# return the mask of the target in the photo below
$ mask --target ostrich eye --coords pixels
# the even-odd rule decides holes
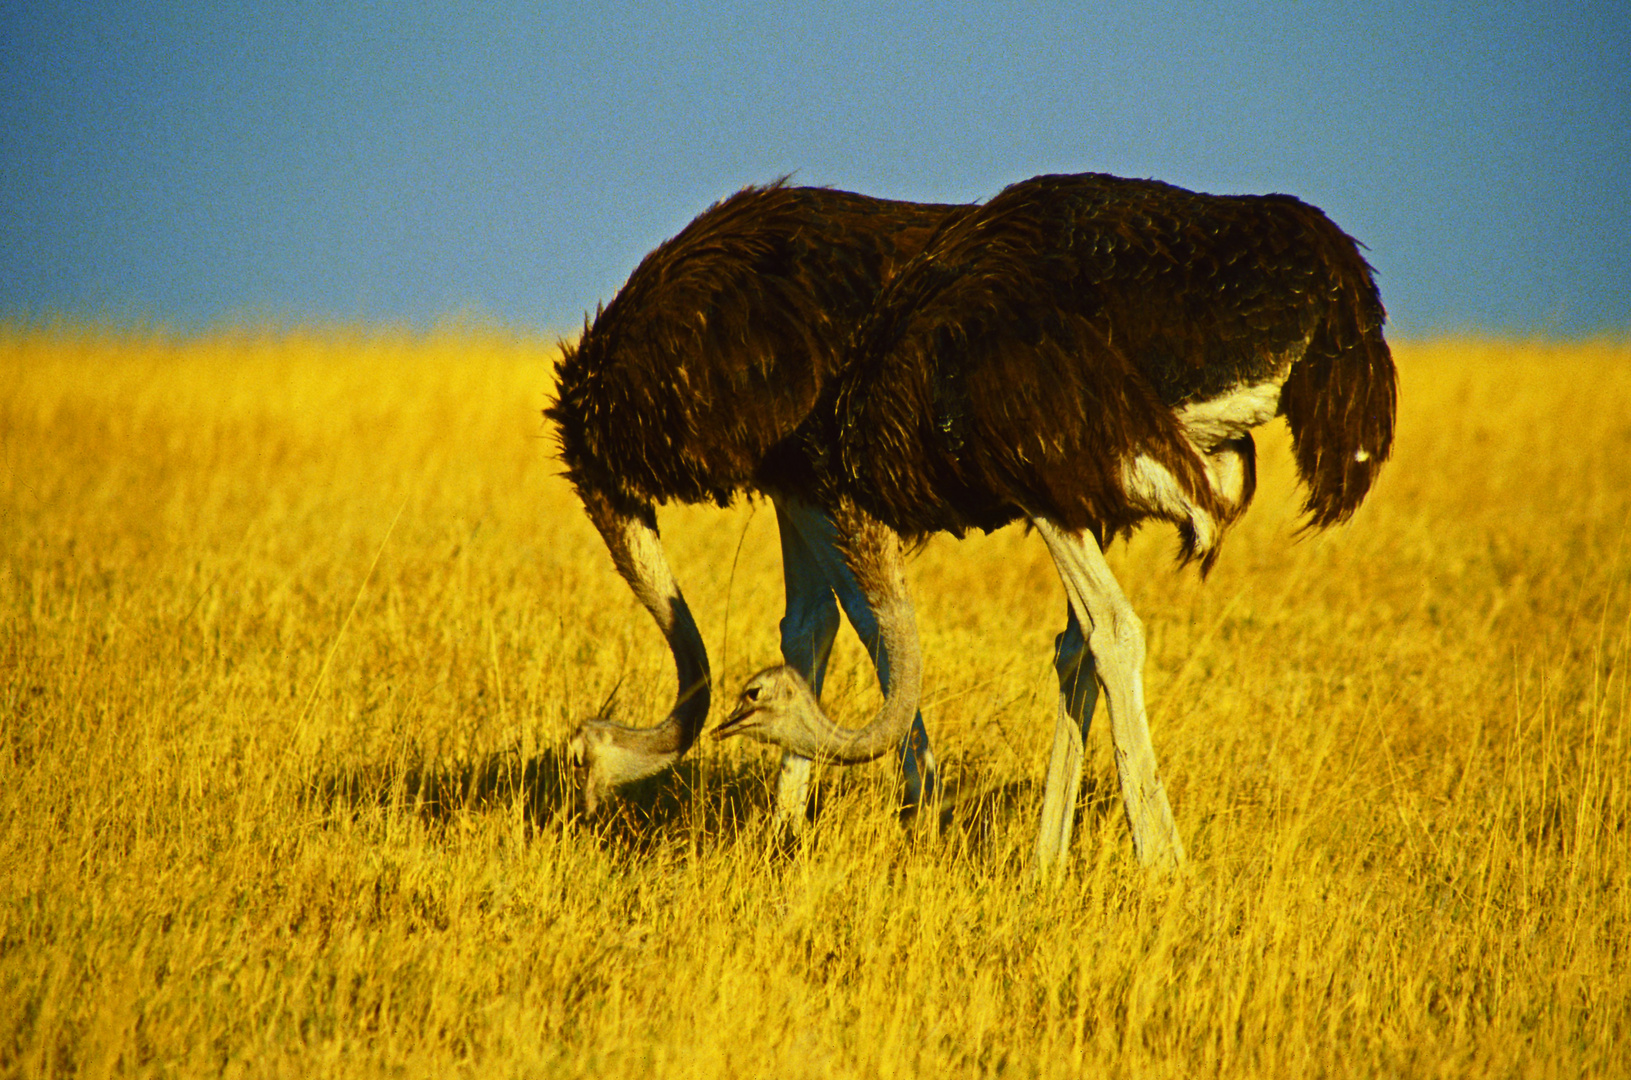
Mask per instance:
[[[744,691],[743,696],[747,701],[756,703],[760,695],[761,691],[759,687],[750,687]]]

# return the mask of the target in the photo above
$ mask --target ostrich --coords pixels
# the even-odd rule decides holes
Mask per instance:
[[[1397,376],[1382,330],[1385,312],[1359,246],[1317,209],[1286,195],[1214,197],[1153,181],[1089,175],[1043,176],[1012,185],[972,214],[952,223],[885,288],[803,432],[850,559],[875,611],[891,620],[883,639],[898,684],[876,716],[858,731],[828,719],[796,671],[771,667],[750,680],[718,736],[751,735],[818,761],[851,762],[882,753],[915,710],[916,636],[892,532],[909,538],[1027,520],[1046,543],[1067,592],[1068,622],[1055,647],[1061,691],[1036,849],[1039,873],[1058,873],[1069,846],[1083,742],[1102,685],[1123,799],[1136,853],[1145,864],[1178,865],[1186,858],[1150,743],[1142,683],[1143,627],[1103,558],[1107,544],[1149,518],[1172,522],[1181,536],[1180,560],[1209,571],[1227,529],[1247,507],[1255,490],[1254,428],[1281,414],[1289,421],[1310,530],[1337,524],[1354,514],[1391,449]]]
[[[834,526],[812,502],[812,473],[791,436],[836,368],[843,345],[889,275],[921,247],[935,228],[966,207],[885,201],[836,190],[790,186],[782,182],[747,188],[711,207],[646,257],[557,363],[557,397],[545,413],[556,425],[568,475],[620,572],[670,644],[678,675],[678,693],[668,718],[652,728],[631,728],[600,717],[583,722],[567,744],[580,807],[592,814],[612,788],[668,768],[690,748],[706,720],[710,698],[708,658],[698,628],[666,562],[658,531],[654,506],[670,501],[726,505],[740,492],[768,493],[776,508],[784,565],[787,611],[780,625],[783,660],[818,697],[842,607],[871,655],[886,691],[892,680],[871,611],[835,546]],[[899,740],[908,807],[917,805],[933,787],[933,761],[921,716],[915,715]],[[778,785],[778,817],[797,824],[806,804],[809,761],[787,754]]]

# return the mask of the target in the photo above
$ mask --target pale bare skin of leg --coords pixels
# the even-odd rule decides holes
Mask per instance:
[[[1059,701],[1040,824],[1036,844],[1036,863],[1038,876],[1045,880],[1061,875],[1068,855],[1080,785],[1085,741],[1099,694],[1094,662],[1073,609],[1067,604],[1067,628],[1055,638],[1055,666],[1060,688]]]
[[[1149,733],[1142,678],[1144,643],[1142,624],[1112,574],[1096,539],[1088,532],[1072,533],[1043,518],[1031,519],[1047,545],[1062,579],[1072,611],[1084,632],[1096,676],[1106,695],[1114,756],[1136,856],[1147,866],[1176,869],[1186,857],[1159,773]],[[1036,848],[1039,874],[1045,879],[1055,876],[1063,864],[1080,777],[1082,730],[1071,715],[1071,701],[1062,700],[1044,797],[1044,813]],[[1065,658],[1061,653],[1060,684],[1065,687]]]
[[[840,621],[838,607],[826,577],[779,499],[775,505],[782,552],[787,609],[780,625],[783,661],[800,672],[818,699],[822,691],[827,664]],[[776,795],[775,820],[796,832],[804,825],[812,767],[810,759],[788,751],[783,754]]]

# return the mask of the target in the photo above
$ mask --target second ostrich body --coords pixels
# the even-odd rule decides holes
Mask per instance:
[[[1106,694],[1117,768],[1136,852],[1144,862],[1178,864],[1185,856],[1150,744],[1142,686],[1143,628],[1102,557],[1106,544],[1151,517],[1177,525],[1184,557],[1209,569],[1229,525],[1245,510],[1255,491],[1253,428],[1280,414],[1288,420],[1311,528],[1342,522],[1359,506],[1392,445],[1396,374],[1382,331],[1385,314],[1370,271],[1354,242],[1318,210],[1288,196],[1218,197],[1153,182],[1087,174],[1039,177],[1009,187],[974,213],[951,224],[888,286],[854,340],[844,369],[805,427],[829,505],[841,506],[860,533],[884,527],[908,537],[1029,520],[1047,544],[1065,586],[1070,622],[1056,643],[1061,695],[1036,851],[1043,872],[1060,866],[1070,838],[1084,736],[1101,686]],[[752,680],[723,729],[791,747],[816,759],[852,761],[889,743],[906,703],[857,732],[831,723],[792,672],[772,667]],[[858,578],[878,588],[874,607],[900,603],[887,555],[872,570],[863,544],[851,551]]]
[[[728,503],[741,492],[768,492],[776,502],[788,602],[781,628],[783,658],[818,694],[842,607],[872,655],[887,693],[893,683],[876,619],[836,548],[833,522],[813,504],[812,473],[792,435],[834,372],[844,344],[888,277],[920,249],[935,228],[968,208],[877,200],[846,192],[779,184],[745,189],[713,206],[648,255],[557,364],[557,399],[545,412],[556,423],[566,471],[621,573],[670,643],[680,685],[667,720],[650,728],[631,728],[602,718],[585,721],[567,743],[581,805],[592,812],[612,788],[668,768],[690,748],[707,718],[710,674],[704,643],[662,551],[654,508],[667,501]],[[920,716],[900,732],[908,804],[916,804],[932,783],[932,759]],[[777,800],[780,816],[796,820],[803,812],[809,762],[790,754],[785,760]]]

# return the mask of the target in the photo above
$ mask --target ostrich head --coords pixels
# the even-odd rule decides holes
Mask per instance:
[[[713,733],[716,740],[741,735],[798,752],[801,745],[815,745],[821,732],[830,726],[804,679],[790,666],[778,665],[764,669],[752,677],[745,686],[731,714]]]
[[[571,770],[575,809],[586,815],[595,815],[612,783],[607,766],[612,756],[607,752],[610,745],[606,732],[597,729],[596,721],[585,721],[566,743],[566,760]]]
[[[662,771],[677,760],[679,753],[671,749],[653,749],[648,730],[633,729],[598,716],[582,722],[566,744],[566,760],[571,769],[576,809],[588,816],[595,815],[612,789]]]

